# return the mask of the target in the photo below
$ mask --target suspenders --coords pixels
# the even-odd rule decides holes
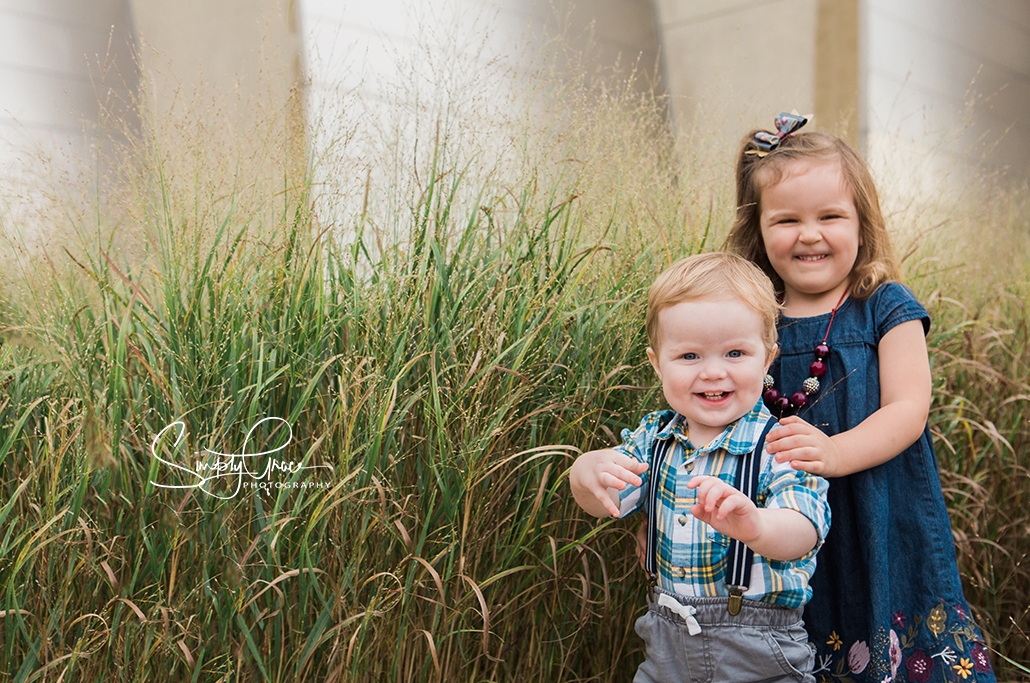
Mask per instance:
[[[645,557],[645,567],[649,591],[653,597],[653,587],[657,581],[658,510],[660,506],[658,480],[662,467],[676,439],[671,438],[660,441],[656,440],[652,446],[652,455],[649,468],[649,494],[645,506],[648,522],[648,532]],[[731,539],[727,560],[725,584],[729,593],[728,612],[736,616],[741,611],[743,596],[749,586],[754,552],[743,543],[735,539]],[[753,451],[740,457],[735,474],[735,487],[757,503],[762,452],[767,434],[777,423],[776,419],[770,418],[763,429]]]

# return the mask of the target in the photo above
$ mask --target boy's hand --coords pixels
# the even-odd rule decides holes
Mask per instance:
[[[771,431],[767,436],[766,443],[767,450],[780,463],[789,462],[794,469],[825,477],[838,476],[840,465],[840,452],[833,440],[817,428],[796,416],[789,416],[780,420],[780,427]]]
[[[604,449],[586,453],[578,457],[570,471],[570,484],[577,503],[587,512],[597,517],[609,515],[618,518],[620,511],[607,489],[623,490],[627,485],[639,486],[643,483],[638,475],[647,470],[647,465],[613,449]]]
[[[759,537],[762,531],[762,520],[758,508],[747,495],[714,476],[701,475],[693,477],[687,484],[687,488],[697,488],[697,503],[690,509],[693,515],[719,532],[747,544]]]
[[[643,515],[642,521],[635,534],[636,544],[636,555],[642,569],[646,569],[646,551],[648,536],[648,529],[649,529],[647,516]]]

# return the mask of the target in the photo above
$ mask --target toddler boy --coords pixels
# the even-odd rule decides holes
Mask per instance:
[[[647,656],[633,681],[813,681],[814,649],[808,644],[800,614],[812,592],[807,583],[815,567],[815,554],[828,530],[830,521],[826,480],[775,461],[762,447],[766,433],[777,426],[761,400],[764,378],[776,352],[776,321],[779,309],[771,283],[758,267],[731,254],[711,253],[683,259],[662,273],[650,288],[646,321],[649,360],[659,378],[670,409],[648,414],[635,431],[623,430],[623,445],[580,455],[569,472],[576,503],[593,516],[624,517],[642,508],[648,510],[646,562],[653,587],[648,612],[636,622],[636,631],[645,641]]]

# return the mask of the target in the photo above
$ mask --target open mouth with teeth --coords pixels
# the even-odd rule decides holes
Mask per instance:
[[[794,257],[801,261],[808,262],[812,262],[821,261],[829,256],[826,254],[819,254],[815,255],[801,255]]]
[[[722,400],[730,395],[730,392],[724,391],[720,392],[701,392],[697,395],[708,401],[717,402]]]

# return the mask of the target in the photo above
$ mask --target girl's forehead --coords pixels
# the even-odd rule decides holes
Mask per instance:
[[[764,189],[777,184],[787,179],[811,173],[823,173],[837,175],[845,183],[842,165],[839,159],[834,157],[817,157],[815,158],[801,158],[789,159],[769,165],[760,170],[757,179],[760,187]]]

